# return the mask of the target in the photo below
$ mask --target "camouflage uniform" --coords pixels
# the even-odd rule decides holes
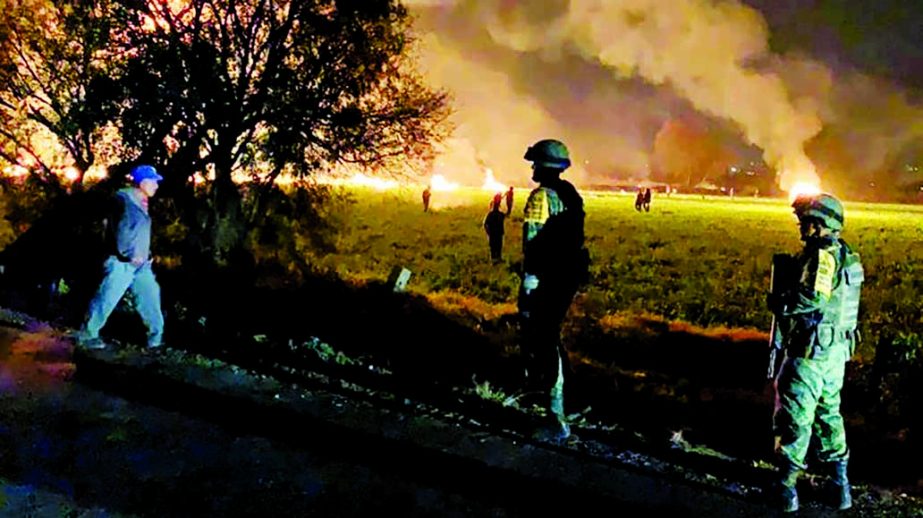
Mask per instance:
[[[777,451],[781,460],[782,485],[788,492],[797,510],[797,495],[794,490],[799,473],[806,468],[805,461],[812,436],[817,440],[817,459],[834,467],[842,495],[840,506],[846,509],[851,503],[845,469],[849,455],[840,407],[845,367],[855,348],[858,309],[863,270],[859,258],[835,233],[824,238],[808,239],[802,252],[796,259],[798,279],[793,279],[777,312],[785,358],[775,381],[776,399],[774,422]]]

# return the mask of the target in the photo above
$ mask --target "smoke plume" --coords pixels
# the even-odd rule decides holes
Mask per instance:
[[[851,70],[835,72],[825,64],[802,55],[776,55],[769,49],[769,30],[761,13],[734,0],[557,0],[535,1],[499,0],[414,0],[407,2],[418,16],[425,70],[433,82],[452,91],[456,97],[458,136],[441,167],[450,168],[468,154],[467,165],[455,167],[464,171],[479,164],[494,168],[498,179],[521,184],[528,171],[521,158],[526,146],[541,138],[562,138],[575,156],[575,178],[598,183],[612,176],[645,177],[655,136],[672,119],[696,117],[722,122],[736,129],[739,149],[758,147],[765,162],[778,173],[780,186],[786,190],[794,181],[819,181],[812,156],[820,163],[825,176],[874,174],[921,137],[920,111],[898,87]],[[875,105],[877,117],[862,108]]]

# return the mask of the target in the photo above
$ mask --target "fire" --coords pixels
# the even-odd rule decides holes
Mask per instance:
[[[392,179],[379,178],[370,176],[360,173],[356,173],[344,180],[334,180],[329,183],[370,187],[379,190],[387,190],[398,186],[398,182]]]
[[[819,194],[821,190],[818,184],[806,182],[797,182],[789,189],[789,201],[793,201],[801,195],[808,195]]]
[[[434,174],[431,179],[430,186],[433,191],[453,191],[459,188],[459,184],[448,181],[443,175],[439,174]]]
[[[485,168],[485,177],[484,181],[482,185],[482,189],[494,192],[502,192],[507,190],[507,186],[499,182],[494,179],[493,172],[490,168]]]
[[[68,167],[63,170],[62,174],[66,180],[71,182],[76,181],[80,174],[80,172],[74,167]]]

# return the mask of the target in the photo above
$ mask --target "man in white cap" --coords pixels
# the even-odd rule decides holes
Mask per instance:
[[[148,210],[149,199],[157,192],[162,177],[152,165],[137,165],[130,173],[132,185],[118,191],[116,195],[118,209],[114,221],[110,221],[109,255],[104,263],[104,279],[90,303],[86,320],[77,336],[78,345],[90,349],[101,349],[107,346],[99,336],[99,332],[126,291],[131,290],[137,310],[147,328],[147,347],[152,348],[161,347],[164,321],[161,309],[160,288],[151,269],[152,261],[150,252],[151,230],[151,220]]]

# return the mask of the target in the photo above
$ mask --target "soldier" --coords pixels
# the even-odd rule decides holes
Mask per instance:
[[[776,447],[780,465],[781,501],[784,512],[795,512],[799,506],[796,483],[801,471],[806,468],[805,461],[813,431],[818,446],[817,459],[832,468],[834,505],[842,510],[852,507],[851,491],[846,472],[849,452],[846,442],[843,419],[840,413],[840,393],[843,385],[845,365],[853,353],[857,338],[857,319],[863,271],[859,258],[839,236],[845,219],[842,203],[828,193],[797,198],[792,206],[799,221],[803,250],[794,260],[795,273],[780,294],[771,296],[769,303],[778,320],[784,359],[775,379],[776,397],[774,420]]]
[[[570,165],[568,149],[559,140],[540,140],[528,149],[523,158],[532,162],[532,179],[540,185],[530,193],[524,209],[523,240],[523,274],[518,303],[521,319],[521,346],[527,361],[528,383],[549,396],[547,403],[549,423],[536,432],[536,437],[559,442],[571,435],[564,411],[564,362],[567,357],[561,342],[561,325],[574,296],[586,277],[589,257],[584,245],[584,219],[583,200],[572,184],[559,177]]]

